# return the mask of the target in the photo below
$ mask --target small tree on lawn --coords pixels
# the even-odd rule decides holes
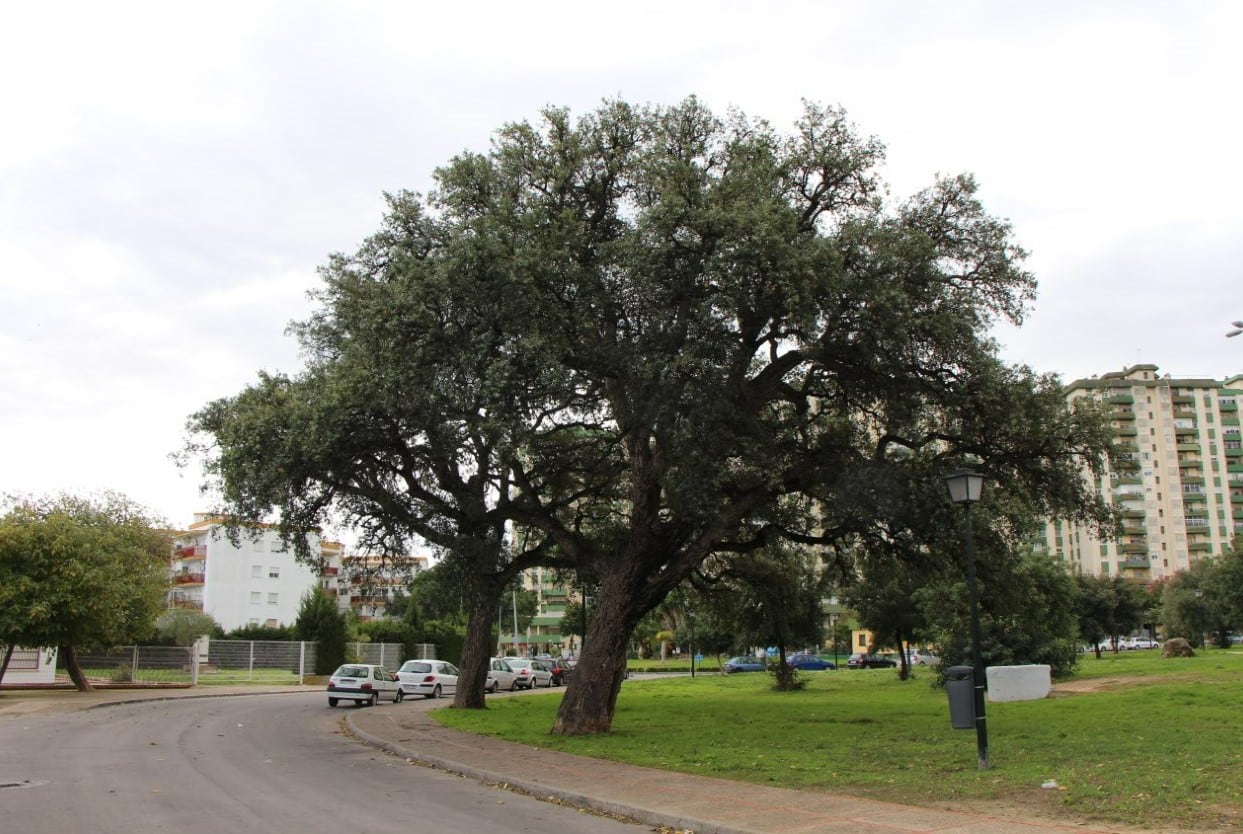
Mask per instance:
[[[6,646],[59,647],[60,659],[78,690],[93,689],[76,661],[78,648],[103,649],[135,641],[151,634],[154,621],[164,606],[171,540],[164,531],[168,527],[119,493],[106,493],[98,499],[63,495],[47,498],[7,497],[0,505],[6,511],[0,519],[0,643]]]
[[[318,584],[304,595],[295,625],[295,636],[300,640],[317,642],[315,673],[321,675],[330,674],[346,660],[347,623],[334,598],[327,594]]]

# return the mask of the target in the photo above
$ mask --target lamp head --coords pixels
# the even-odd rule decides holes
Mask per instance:
[[[946,476],[945,480],[952,501],[959,504],[969,505],[980,500],[984,478],[983,474],[967,469],[961,469]]]

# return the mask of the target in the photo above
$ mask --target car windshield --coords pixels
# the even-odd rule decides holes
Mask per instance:
[[[415,661],[408,661],[402,665],[399,671],[405,672],[424,673],[432,671],[432,667],[430,663]]]
[[[511,668],[515,669],[528,667],[531,665],[531,661],[523,659],[509,659],[507,662]]]
[[[363,666],[343,666],[339,667],[335,675],[339,677],[354,677],[365,678],[370,676],[370,671],[369,667]]]

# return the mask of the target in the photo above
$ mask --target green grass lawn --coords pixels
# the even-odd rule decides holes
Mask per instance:
[[[1189,659],[1162,659],[1156,650],[1082,658],[1074,687],[1090,691],[1061,692],[1041,701],[987,704],[991,771],[977,770],[975,732],[951,730],[945,691],[931,686],[933,672],[918,669],[911,680],[901,682],[892,669],[803,673],[809,685],[799,692],[775,693],[766,673],[626,681],[619,697],[612,733],[601,737],[549,736],[560,694],[494,700],[483,711],[439,710],[435,717],[447,726],[574,753],[665,769],[813,791],[850,794],[926,806],[985,809],[1003,806],[1027,815],[1148,826],[1219,828],[1243,823],[1243,650],[1209,650]],[[1059,788],[1041,787],[1052,779]]]

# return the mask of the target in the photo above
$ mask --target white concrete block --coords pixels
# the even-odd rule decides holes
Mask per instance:
[[[1051,667],[1047,665],[1019,665],[988,667],[986,671],[988,700],[995,702],[1038,700],[1047,697],[1051,690]]]

